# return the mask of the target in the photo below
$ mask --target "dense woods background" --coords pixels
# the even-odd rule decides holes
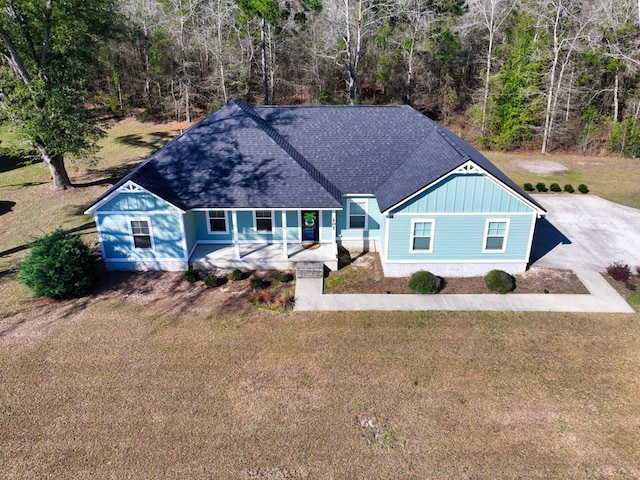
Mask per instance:
[[[640,0],[154,0],[95,0],[106,8],[99,15],[110,15],[109,32],[93,37],[98,43],[91,70],[83,85],[83,101],[111,114],[190,121],[213,110],[232,98],[252,103],[292,104],[407,103],[488,149],[538,148],[542,153],[564,148],[597,153],[608,150],[631,156],[640,156]],[[10,53],[0,37],[0,46],[6,58],[0,79],[8,99],[16,79]],[[52,1],[0,0],[6,11],[15,16],[14,4],[48,4]],[[75,9],[60,13],[73,17]]]

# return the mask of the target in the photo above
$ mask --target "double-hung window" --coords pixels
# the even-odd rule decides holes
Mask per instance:
[[[133,239],[133,245],[135,249],[149,249],[153,248],[150,223],[148,220],[137,219],[135,220],[131,220],[130,223],[131,232]]]
[[[411,240],[410,251],[418,253],[431,253],[433,249],[433,236],[434,224],[433,220],[412,220],[411,227]]]
[[[272,211],[268,210],[255,210],[255,225],[256,231],[263,232],[272,232],[273,228]]]
[[[486,228],[483,249],[484,252],[504,252],[506,249],[506,244],[509,224],[509,220],[495,219],[497,220],[489,219],[486,224]]]
[[[356,229],[367,230],[367,199],[362,199],[360,200],[349,200],[347,204],[347,224],[348,229]]]
[[[210,233],[228,233],[227,225],[226,212],[222,210],[208,210],[209,229]]]

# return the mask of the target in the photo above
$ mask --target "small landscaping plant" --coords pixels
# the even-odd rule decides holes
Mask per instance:
[[[615,280],[621,282],[627,282],[631,275],[631,271],[630,266],[621,262],[615,262],[607,266],[606,272]]]
[[[190,269],[185,272],[183,276],[184,280],[190,283],[193,283],[199,280],[199,272],[195,270]]]
[[[19,268],[18,277],[19,281],[32,290],[33,294],[38,297],[48,297],[54,299],[64,299],[80,297],[89,292],[99,274],[99,266],[89,247],[82,241],[80,237],[57,229],[55,232],[36,241],[31,251]]]
[[[538,182],[536,185],[536,190],[537,188],[538,192],[546,192],[547,190],[546,185],[542,182]]]
[[[242,280],[243,276],[243,272],[241,270],[237,269],[233,269],[229,274],[228,276],[229,280],[233,281],[237,281]]]
[[[279,271],[276,271],[273,276],[273,279],[278,282],[283,283],[287,283],[293,280],[293,276],[291,273]]]
[[[561,188],[558,183],[552,183],[549,188],[552,192],[560,192],[562,191]]]
[[[441,278],[428,271],[417,271],[410,278],[408,285],[412,291],[423,294],[434,294],[439,292],[442,283]]]
[[[530,192],[534,191],[534,188],[532,184],[528,182],[527,182],[523,184],[523,190]]]
[[[250,283],[250,288],[254,290],[258,290],[264,288],[264,282],[262,278],[256,277],[252,277],[250,280],[249,285]]]
[[[219,284],[219,280],[220,280],[216,275],[212,274],[210,275],[209,275],[205,278],[204,282],[207,287],[214,288],[218,286]]]
[[[564,191],[568,193],[573,193],[575,192],[574,188],[571,184],[568,184],[564,185]]]
[[[589,192],[588,186],[584,184],[580,184],[578,187],[578,191],[584,194],[585,194]]]
[[[503,294],[513,291],[516,286],[515,278],[507,272],[500,270],[492,270],[484,276],[484,283],[489,290]]]

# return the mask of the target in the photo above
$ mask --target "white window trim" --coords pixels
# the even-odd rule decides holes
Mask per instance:
[[[229,222],[228,213],[226,210],[216,209],[209,209],[206,211],[207,229],[208,233],[214,235],[218,234],[219,235],[226,234],[230,234],[229,226]],[[225,230],[215,231],[211,229],[210,216],[211,211],[222,211],[224,214],[225,226]]]
[[[131,248],[136,251],[155,250],[155,243],[152,224],[150,217],[127,217],[127,223],[131,240]],[[132,228],[132,221],[146,221],[148,224],[151,247],[147,248],[136,247],[135,245],[133,229]]]
[[[347,198],[346,225],[346,230],[357,231],[361,231],[368,230],[368,209],[369,203],[367,198]],[[363,203],[364,215],[364,228],[350,228],[351,205],[354,203]]]
[[[253,226],[254,232],[259,233],[274,233],[275,229],[275,218],[274,211],[269,209],[254,209],[256,210],[252,210],[253,222]],[[271,224],[271,230],[259,230],[257,227],[257,212],[258,210],[263,211],[268,211],[270,212]]]
[[[485,223],[483,240],[482,249],[482,253],[506,253],[508,239],[510,228],[510,218],[487,218]],[[495,222],[502,222],[506,223],[504,239],[501,250],[494,249],[486,249],[487,242],[488,236],[489,238],[488,232],[489,224]]]
[[[434,248],[435,228],[435,219],[429,219],[415,218],[411,219],[410,230],[410,235],[409,252],[416,254],[423,254],[432,253]],[[414,227],[416,223],[431,223],[430,247],[428,250],[422,249],[414,249]]]

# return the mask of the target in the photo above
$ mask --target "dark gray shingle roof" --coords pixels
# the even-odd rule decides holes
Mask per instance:
[[[252,107],[236,102],[230,102],[160,149],[116,186],[130,180],[184,210],[196,208],[340,208],[342,194],[375,194],[382,211],[386,210],[471,159],[517,193],[537,206],[542,208],[473,147],[425,116],[408,106],[270,106]]]

